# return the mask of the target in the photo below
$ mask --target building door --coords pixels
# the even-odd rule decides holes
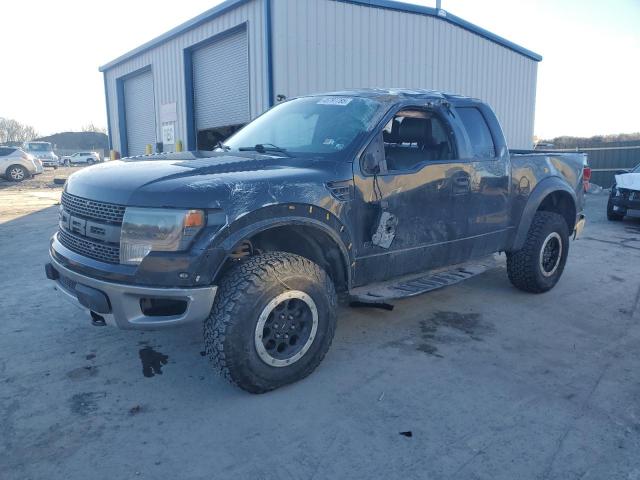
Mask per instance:
[[[153,77],[151,70],[147,71],[125,79],[123,84],[124,96],[125,117],[127,140],[127,156],[141,155],[145,153],[145,147],[149,144],[154,146],[156,142],[156,126],[154,92]]]
[[[243,29],[218,38],[213,42],[194,50],[192,54],[194,115],[197,150],[212,150],[218,142],[225,139],[250,120],[249,103],[249,75],[247,31]]]

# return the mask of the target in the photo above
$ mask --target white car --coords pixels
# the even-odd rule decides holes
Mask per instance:
[[[0,175],[2,175],[10,181],[19,182],[29,177],[43,172],[43,166],[41,161],[32,155],[25,152],[21,149],[17,147],[0,146]]]
[[[74,154],[62,157],[62,163],[67,166],[74,164],[83,164],[92,165],[101,162],[100,155],[96,152],[76,152]]]

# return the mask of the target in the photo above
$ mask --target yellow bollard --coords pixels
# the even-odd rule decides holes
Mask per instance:
[[[110,154],[109,156],[112,161],[116,159],[116,151],[114,150],[110,150]]]
[[[145,148],[145,155],[151,155],[153,152],[153,148],[151,144],[147,144]]]
[[[182,152],[183,150],[183,144],[181,140],[177,140],[175,146],[175,151],[178,152]]]

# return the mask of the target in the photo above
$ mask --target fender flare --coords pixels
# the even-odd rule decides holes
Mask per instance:
[[[353,261],[353,245],[349,231],[339,219],[332,213],[320,207],[301,204],[285,204],[286,210],[282,210],[283,205],[275,205],[275,215],[253,221],[245,216],[238,218],[226,227],[228,234],[215,247],[225,250],[227,256],[237,244],[244,239],[274,228],[297,225],[314,228],[328,236],[339,248],[346,281],[350,287],[352,274],[350,266]],[[265,209],[261,209],[251,213],[251,217],[262,216]],[[300,212],[308,212],[309,216],[302,216]],[[219,268],[214,275],[215,278],[219,273]],[[290,209],[293,205],[296,209]],[[265,208],[271,210],[269,206]]]
[[[575,191],[560,177],[555,176],[546,178],[539,182],[529,196],[524,207],[512,241],[510,251],[515,251],[521,249],[524,244],[535,214],[542,203],[547,196],[555,192],[560,191],[567,193],[571,196],[574,206],[577,212],[577,200]]]

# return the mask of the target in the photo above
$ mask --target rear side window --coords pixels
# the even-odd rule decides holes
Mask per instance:
[[[16,149],[14,148],[4,147],[0,147],[0,156],[6,156],[12,154]]]
[[[490,130],[486,121],[480,110],[474,107],[461,107],[456,109],[468,134],[474,158],[479,159],[491,159],[496,157],[494,142]]]

